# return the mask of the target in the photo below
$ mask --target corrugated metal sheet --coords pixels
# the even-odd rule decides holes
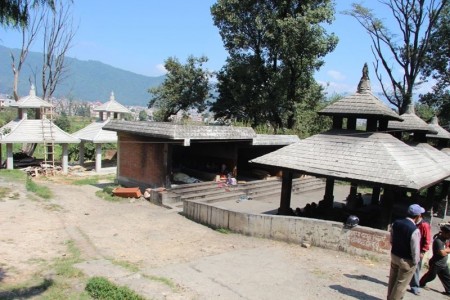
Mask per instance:
[[[255,138],[253,138],[253,142],[252,144],[257,146],[270,145],[278,145],[280,146],[292,144],[300,141],[299,137],[296,135],[277,135],[261,134],[257,134]]]
[[[248,127],[220,126],[207,126],[185,125],[179,125],[170,123],[160,122],[124,121],[126,120],[111,120],[102,128],[108,130],[131,133],[145,136],[175,140],[182,140],[186,139],[193,140],[252,140],[256,135],[252,128]]]
[[[384,185],[393,185],[411,189],[419,190],[442,180],[450,175],[448,171],[412,147],[402,142],[389,134],[383,133],[372,133],[342,130],[331,130],[325,133],[319,134],[252,160],[251,162],[270,166],[279,167],[312,174],[319,176],[329,176],[349,181],[356,180]]]

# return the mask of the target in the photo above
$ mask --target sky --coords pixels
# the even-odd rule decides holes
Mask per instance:
[[[217,28],[213,23],[210,8],[216,0],[135,0],[121,1],[99,0],[73,0],[74,22],[78,27],[72,48],[68,51],[68,56],[83,60],[96,60],[118,68],[149,76],[159,76],[164,74],[164,61],[169,57],[177,57],[183,64],[189,55],[199,56],[204,55],[208,57],[209,61],[206,66],[210,71],[218,71],[225,63],[227,55]],[[358,22],[353,17],[340,13],[351,8],[351,4],[355,0],[338,0],[336,8],[335,22],[326,26],[329,33],[333,32],[340,39],[336,49],[325,57],[325,64],[315,76],[316,80],[327,86],[328,95],[354,93],[360,78],[363,65],[368,62],[373,92],[380,92],[380,88],[375,76],[372,64],[374,60],[370,47],[371,43],[369,36]],[[16,30],[0,28],[0,44],[7,47],[20,48],[20,34]],[[378,2],[371,0],[362,3],[373,9],[375,13],[385,13]],[[42,51],[36,45],[34,51]]]

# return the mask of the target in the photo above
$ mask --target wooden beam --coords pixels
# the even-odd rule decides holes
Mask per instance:
[[[288,170],[283,170],[282,175],[282,182],[281,193],[280,206],[278,210],[278,215],[293,215],[293,211],[291,207],[290,206],[291,202],[291,198],[292,184],[293,175],[292,171]]]

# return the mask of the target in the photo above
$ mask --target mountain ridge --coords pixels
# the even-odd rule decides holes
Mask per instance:
[[[72,57],[66,56],[66,61],[68,68],[67,77],[57,87],[53,96],[59,98],[67,98],[80,101],[97,101],[104,102],[108,101],[112,91],[117,101],[124,105],[147,106],[151,96],[148,92],[149,88],[160,85],[164,80],[165,76],[151,77],[135,73],[112,66],[96,60],[81,60]],[[42,93],[41,82],[38,72],[42,69],[42,53],[30,51],[20,73],[19,90],[19,95],[22,97],[28,95],[30,88],[30,81],[35,84],[38,95]],[[21,49],[12,49],[4,46],[0,46],[0,93],[12,95],[13,79],[13,74],[11,68],[11,52],[18,58]],[[36,77],[36,81],[31,79]]]

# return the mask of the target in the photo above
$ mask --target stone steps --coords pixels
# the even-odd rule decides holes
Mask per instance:
[[[253,199],[261,199],[269,197],[279,197],[281,192],[281,179],[275,178],[268,180],[261,180],[251,181],[233,186],[228,186],[222,183],[208,182],[180,185],[168,190],[163,205],[170,207],[182,207],[182,201],[199,201],[211,203],[223,201],[238,200],[242,196],[250,197]],[[292,193],[299,193],[311,191],[319,189],[324,189],[326,183],[322,180],[314,177],[298,178],[293,180],[292,187]]]

